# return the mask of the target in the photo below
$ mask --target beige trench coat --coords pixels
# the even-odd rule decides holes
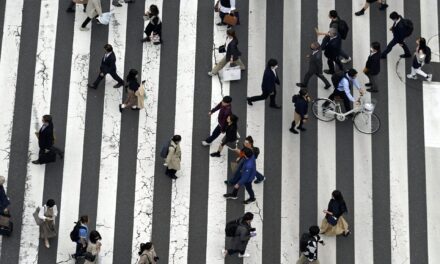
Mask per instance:
[[[93,19],[95,17],[98,15],[102,15],[102,13],[101,0],[89,0],[86,8],[86,12],[88,17]]]
[[[181,156],[181,152],[180,145],[171,140],[171,145],[170,145],[167,157],[165,161],[168,165],[167,164],[168,169],[180,170]]]
[[[156,257],[156,253],[153,247],[152,249],[148,250],[144,250],[140,256],[139,260],[137,264],[154,264],[158,263],[154,260],[154,257]]]
[[[136,92],[135,94],[137,98],[137,106],[139,109],[143,109],[144,107],[144,99],[145,91],[143,83]]]

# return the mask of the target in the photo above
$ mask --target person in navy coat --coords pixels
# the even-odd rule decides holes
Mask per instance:
[[[102,79],[104,78],[106,74],[110,74],[114,80],[116,80],[118,83],[112,87],[117,88],[119,88],[124,85],[124,81],[120,78],[116,71],[116,57],[110,44],[105,44],[104,48],[106,52],[103,58],[102,59],[100,67],[100,73],[97,78],[93,84],[88,84],[89,89],[90,88],[97,89],[97,87]]]
[[[264,74],[262,84],[262,94],[258,96],[248,97],[247,98],[248,105],[252,106],[253,102],[268,99],[266,98],[270,97],[270,107],[273,108],[280,109],[281,107],[275,103],[276,91],[276,84],[280,85],[280,81],[277,74],[276,70],[278,67],[278,62],[274,59],[270,59],[267,64]]]
[[[411,57],[411,54],[409,49],[404,41],[408,34],[407,33],[408,29],[405,26],[403,22],[403,18],[395,11],[390,14],[389,18],[393,20],[394,21],[393,26],[389,29],[391,30],[393,34],[393,38],[388,44],[386,48],[383,52],[381,56],[382,59],[385,59],[387,55],[397,43],[398,44],[404,49],[404,54],[400,55],[401,58],[407,58]]]

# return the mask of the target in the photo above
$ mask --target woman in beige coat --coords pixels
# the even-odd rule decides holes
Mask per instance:
[[[98,16],[102,15],[102,13],[101,0],[89,0],[86,9],[87,17],[85,20],[82,24],[80,28],[81,31],[85,31],[90,30],[86,27],[90,21],[94,18],[98,17]]]
[[[179,169],[180,171],[181,155],[181,151],[180,146],[179,144],[181,140],[181,136],[179,135],[174,135],[171,140],[168,149],[168,153],[164,164],[167,168],[166,171],[166,175],[173,179],[177,179],[176,173]]]
[[[153,244],[150,242],[146,243],[141,243],[140,247],[139,256],[139,260],[137,264],[156,264],[159,257],[157,257]]]

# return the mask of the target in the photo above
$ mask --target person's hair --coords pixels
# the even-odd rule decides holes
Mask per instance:
[[[5,178],[4,176],[0,176],[0,186],[4,184],[6,179]]]
[[[99,232],[95,230],[94,230],[90,232],[89,239],[91,243],[95,244],[97,241],[102,239],[102,238]]]
[[[228,29],[226,33],[228,34],[226,35],[233,37],[231,38],[236,38],[236,33],[234,29],[230,28],[231,29]]]
[[[55,201],[53,199],[49,199],[48,201],[47,199],[46,206],[51,207],[53,207],[55,205]]]
[[[304,96],[308,94],[308,90],[305,88],[301,88],[299,92],[300,97],[301,96]]]
[[[426,49],[427,45],[426,44],[426,39],[422,37],[420,37],[418,38],[419,42],[419,48],[424,49]]]
[[[277,65],[278,65],[278,63],[276,59],[271,58],[271,60],[270,58],[267,64],[267,67],[273,67]]]
[[[393,20],[396,20],[400,18],[400,16],[396,11],[392,11],[394,12],[390,13],[389,18]]]
[[[253,136],[248,136],[244,139],[247,141],[252,145],[253,145],[254,141],[252,137]]]
[[[371,47],[377,51],[380,51],[380,43],[376,41],[371,43]]]
[[[350,77],[354,77],[358,72],[353,68],[352,68],[348,70],[348,74]]]
[[[243,217],[243,221],[253,220],[254,215],[252,215],[254,214],[250,212],[246,212]]]
[[[155,16],[157,16],[159,14],[159,10],[157,6],[153,4],[151,5],[150,5],[149,9],[151,14]]]
[[[332,196],[335,200],[340,201],[344,201],[344,199],[341,192],[339,190],[335,190],[332,192]]]
[[[318,235],[320,232],[320,228],[318,226],[314,225],[315,226],[310,226],[309,229],[309,234],[313,236]]]
[[[135,80],[136,78],[137,73],[138,75],[138,71],[135,69],[130,69],[129,73],[128,73],[126,78],[128,82],[130,80]]]
[[[142,255],[143,251],[148,250],[150,250],[152,248],[153,244],[150,242],[146,242],[148,243],[141,243],[140,246],[139,250],[138,255]]]
[[[88,215],[84,215],[80,217],[79,221],[82,223],[87,223],[89,220]]]
[[[236,124],[238,120],[238,117],[235,115],[233,114],[231,114],[229,115],[231,123]]]
[[[244,155],[248,158],[249,158],[253,155],[253,151],[249,148],[244,148],[243,151]]]
[[[179,135],[175,135],[172,137],[172,141],[174,141],[176,143],[181,141],[181,136]]]
[[[222,100],[222,102],[227,103],[231,103],[232,101],[232,97],[230,96],[224,96]]]
[[[43,118],[44,122],[51,123],[52,122],[52,118],[51,115],[43,115]]]
[[[107,52],[112,52],[113,50],[112,45],[108,44],[106,44],[105,43],[104,48]]]
[[[338,14],[336,10],[333,10],[329,11],[329,17],[332,18],[337,18],[338,16]]]

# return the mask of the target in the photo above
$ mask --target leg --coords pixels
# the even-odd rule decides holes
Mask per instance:
[[[227,62],[226,61],[226,56],[224,56],[216,65],[211,71],[212,74],[216,75],[218,72],[219,71],[225,66]]]
[[[215,129],[214,129],[212,133],[205,141],[208,143],[212,143],[221,133],[221,129],[220,125],[217,125]]]
[[[250,183],[246,183],[245,186],[246,190],[248,193],[250,197],[249,198],[249,199],[253,199],[251,200],[255,199],[255,195],[253,190],[252,187],[252,182],[248,182]]]
[[[425,73],[421,68],[422,67],[418,67],[420,68],[414,69],[415,73],[416,73],[424,77],[425,78],[429,77],[427,76],[429,75]]]
[[[239,67],[240,65],[240,69],[242,70],[245,70],[246,68],[246,67],[243,62],[242,62],[240,58],[239,58],[233,62],[236,63]]]
[[[100,73],[97,78],[93,84],[93,86],[97,87],[102,79],[103,79],[105,75],[104,73]]]
[[[272,106],[276,106],[276,101],[275,103],[276,95],[276,90],[273,90],[275,91],[271,94],[270,95],[270,104],[268,105]]]
[[[331,85],[330,83],[322,73],[317,73],[317,75],[316,73],[317,77],[323,81],[325,85],[325,87],[329,88]]]
[[[377,80],[377,75],[369,75],[369,79],[371,84],[371,89],[374,91],[378,91]]]
[[[89,18],[88,16],[84,21],[81,26],[83,28],[85,28],[91,20],[90,16]]]
[[[256,171],[256,181],[259,182],[263,181],[265,178],[260,172]]]
[[[386,48],[382,53],[381,56],[382,58],[386,58],[387,55],[398,42],[397,41],[394,37],[388,44]]]
[[[223,22],[224,18],[226,14],[220,11],[219,14],[220,20],[221,22],[216,25],[225,25]]]
[[[153,26],[150,22],[146,27],[144,31],[148,39],[150,37],[154,27],[154,24]]]
[[[344,91],[342,96],[342,93],[341,96],[343,98],[345,110],[347,112],[351,110],[352,109],[351,106],[351,102],[347,96],[346,95]]]
[[[309,70],[304,76],[303,80],[303,84],[306,86],[308,85],[308,82],[311,77],[313,74],[313,72],[312,74]]]
[[[266,100],[269,95],[268,93],[264,93],[263,91],[263,94],[258,96],[254,96],[247,99],[251,102],[253,102],[262,100]]]
[[[401,44],[404,51],[404,55],[408,57],[412,56],[411,55],[411,53],[408,47],[404,41],[401,41],[403,42],[398,44]]]
[[[338,66],[340,71],[343,71],[344,69],[341,61],[339,57],[336,57],[334,61],[335,61],[336,65]]]
[[[123,84],[124,82],[118,75],[116,71],[111,71],[113,72],[109,72],[109,73],[112,77],[114,80],[118,82],[118,84]]]
[[[329,69],[329,71],[332,75],[335,71],[334,66],[334,60],[329,58],[328,57],[327,62]]]

